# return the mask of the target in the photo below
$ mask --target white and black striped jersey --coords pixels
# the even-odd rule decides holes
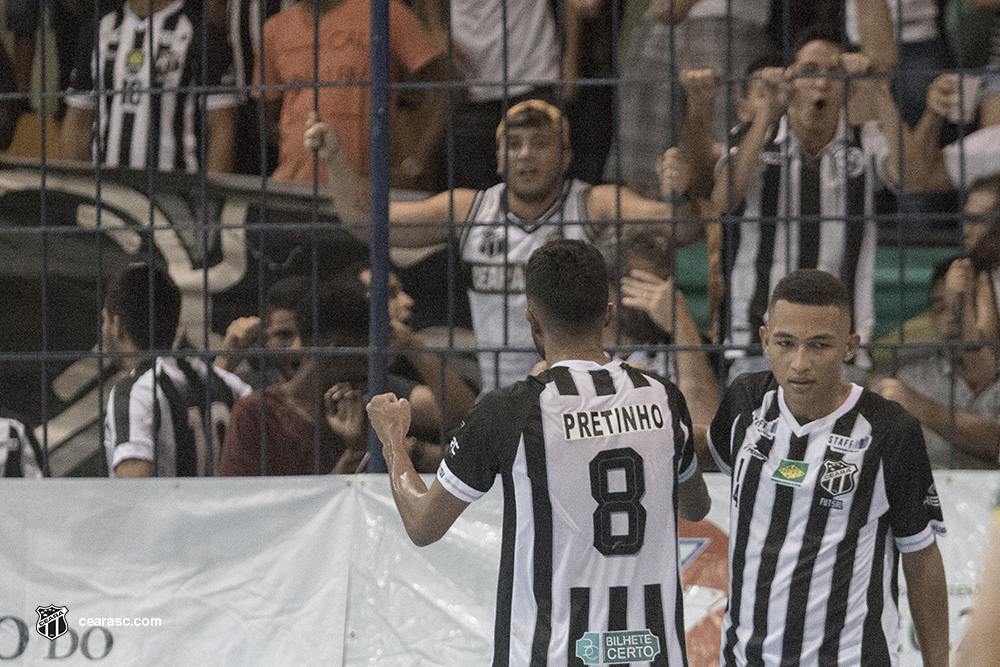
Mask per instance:
[[[897,664],[898,635],[897,584],[899,552],[915,552],[933,544],[936,534],[944,532],[941,510],[919,422],[898,405],[854,384],[848,399],[829,416],[800,425],[787,407],[775,377],[769,372],[740,375],[727,391],[710,428],[709,447],[721,470],[731,476],[730,513],[730,593],[722,630],[721,666],[774,665],[888,666]]]
[[[39,478],[43,476],[41,467],[42,457],[41,449],[31,429],[18,417],[10,413],[0,410],[0,477],[33,478]]]
[[[501,475],[504,494],[503,534],[495,632],[494,667],[584,665],[583,656],[605,655],[600,648],[634,650],[632,665],[686,665],[677,533],[677,485],[694,475],[698,464],[692,447],[690,415],[679,389],[664,379],[615,360],[603,365],[586,361],[565,361],[540,374],[484,396],[448,445],[436,478],[451,494],[470,503],[483,495]],[[623,635],[646,644],[622,646]],[[660,651],[650,660],[653,637]]]
[[[837,275],[845,284],[851,301],[855,331],[861,335],[863,344],[869,342],[874,323],[874,274],[876,243],[874,194],[879,188],[879,171],[889,148],[876,123],[850,128],[842,117],[835,138],[821,150],[818,162],[806,160],[785,115],[781,120],[774,138],[762,151],[755,176],[747,193],[740,222],[727,230],[729,238],[724,248],[728,281],[727,300],[730,316],[727,340],[733,345],[746,346],[759,341],[758,330],[765,320],[769,294],[781,278],[798,269],[818,269]],[[742,355],[742,349],[726,352],[730,358]]]
[[[549,210],[537,220],[522,220],[507,210],[506,185],[502,183],[478,193],[466,219],[460,241],[461,256],[468,268],[470,283],[468,294],[473,326],[480,351],[479,360],[483,392],[512,384],[526,377],[540,358],[535,352],[529,326],[524,315],[527,306],[524,281],[524,268],[532,252],[554,237],[593,241],[595,227],[587,220],[586,195],[590,185],[578,180],[565,181],[561,195]],[[521,351],[499,351],[504,348],[514,348]]]
[[[103,165],[197,172],[200,164],[200,141],[206,123],[199,99],[204,96],[205,111],[235,106],[237,100],[233,89],[232,52],[222,32],[210,24],[207,29],[201,29],[201,17],[190,15],[182,0],[178,0],[152,16],[152,32],[149,19],[139,18],[126,4],[101,18],[97,27],[98,49],[94,48],[94,24],[84,25],[70,83],[73,94],[66,97],[67,105],[95,111],[94,160]],[[205,86],[214,87],[210,94],[197,89]]]
[[[201,360],[160,357],[151,362],[145,362],[128,377],[117,382],[110,393],[105,424],[104,445],[111,477],[120,462],[127,459],[139,459],[154,462],[156,476],[210,476],[216,474],[224,433],[234,401],[252,393],[251,387],[234,375],[221,369],[209,369]]]

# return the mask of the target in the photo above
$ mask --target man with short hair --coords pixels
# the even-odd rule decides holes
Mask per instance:
[[[934,468],[997,468],[1000,457],[1000,373],[997,366],[999,340],[979,341],[970,317],[968,326],[962,319],[967,310],[974,309],[974,301],[970,299],[968,309],[962,291],[967,289],[961,276],[972,262],[956,258],[949,258],[936,263],[932,277],[930,323],[934,341],[943,345],[929,358],[915,360],[899,369],[895,378],[882,379],[877,390],[884,397],[899,403],[921,422],[931,463]],[[963,343],[979,343],[966,346],[954,346]]]
[[[650,226],[666,228],[679,246],[691,243],[701,235],[700,222],[670,224],[675,214],[673,203],[644,199],[627,189],[609,185],[592,186],[564,176],[571,159],[568,124],[559,109],[541,100],[528,100],[511,107],[496,129],[498,171],[505,181],[484,191],[454,189],[417,202],[390,202],[390,243],[397,247],[426,247],[455,239],[471,276],[469,294],[473,325],[477,337],[484,391],[508,385],[526,376],[539,359],[532,349],[530,329],[520,315],[525,306],[524,267],[530,253],[552,238],[570,238],[590,241],[616,223],[626,223],[624,228]],[[314,117],[305,136],[306,147],[316,151],[325,164],[334,211],[346,223],[369,223],[370,188],[367,181],[351,173],[337,133]]]
[[[219,474],[227,476],[295,475],[355,472],[364,454],[365,438],[362,391],[367,375],[367,359],[363,353],[337,354],[298,351],[299,361],[289,379],[254,392],[234,406],[222,450]],[[296,330],[305,346],[336,347],[365,347],[368,339],[367,303],[359,280],[327,282],[317,286],[317,310],[313,309],[311,299],[301,299],[295,312]],[[317,412],[317,389],[323,393],[322,410]]]
[[[709,433],[709,448],[721,470],[731,476],[729,598],[722,629],[721,663],[723,667],[789,664],[821,664],[881,667],[898,663],[899,629],[896,580],[901,553],[913,623],[926,667],[948,665],[948,599],[943,564],[934,536],[945,533],[941,511],[919,422],[895,403],[841,378],[841,366],[855,355],[861,338],[851,331],[850,301],[842,281],[819,270],[798,270],[779,281],[770,297],[768,321],[759,333],[772,370],[739,376],[725,393]]]
[[[105,350],[120,355],[116,358],[129,376],[117,382],[109,395],[104,438],[109,474],[114,477],[189,476],[211,476],[217,471],[221,439],[233,402],[251,392],[250,387],[233,374],[221,369],[211,369],[202,360],[160,355],[173,347],[181,311],[181,292],[165,270],[145,264],[131,264],[110,285],[102,312],[102,339]]]
[[[232,353],[216,357],[215,366],[233,372],[237,371],[245,357],[247,350],[261,343],[269,350],[288,350],[293,351],[301,349],[302,343],[295,320],[295,314],[301,301],[310,295],[311,278],[304,276],[293,275],[277,280],[264,294],[263,317],[247,316],[236,318],[227,328],[221,348]],[[263,364],[264,369],[274,368],[277,379],[288,380],[294,373],[300,358],[297,354],[278,354]],[[259,374],[250,384],[257,388],[271,383],[266,379],[273,374]]]
[[[766,362],[754,346],[756,332],[764,322],[770,288],[785,275],[797,269],[819,269],[838,275],[847,287],[855,329],[867,345],[874,327],[874,279],[876,236],[874,193],[880,188],[883,168],[893,164],[893,148],[882,133],[897,129],[881,127],[875,120],[858,125],[845,104],[845,77],[868,76],[872,62],[863,54],[842,53],[837,29],[818,26],[801,37],[794,51],[795,62],[788,68],[764,68],[740,110],[741,120],[750,119],[726,161],[719,165],[712,195],[713,208],[737,218],[723,264],[729,268],[727,342],[738,347],[726,352],[734,362],[732,376],[766,367]],[[864,350],[856,362],[864,369],[869,365]]]
[[[686,665],[676,517],[698,521],[709,511],[710,502],[692,444],[692,426],[683,396],[669,381],[605,356],[601,334],[614,315],[615,305],[608,302],[608,274],[599,251],[583,241],[564,239],[550,241],[532,253],[525,266],[526,312],[534,344],[549,366],[548,370],[484,396],[452,440],[429,490],[407,459],[404,436],[409,423],[409,403],[388,393],[374,397],[367,407],[371,422],[382,443],[393,495],[408,534],[418,546],[440,539],[469,503],[483,497],[499,474],[504,482],[505,511],[493,665],[525,666],[615,662],[623,641],[636,650],[634,662]]]

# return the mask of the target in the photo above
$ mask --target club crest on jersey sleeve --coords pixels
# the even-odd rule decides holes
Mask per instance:
[[[659,405],[652,403],[616,407],[612,409],[598,411],[566,412],[562,414],[564,436],[567,441],[587,439],[640,431],[660,430],[664,428],[665,422],[662,410]]]

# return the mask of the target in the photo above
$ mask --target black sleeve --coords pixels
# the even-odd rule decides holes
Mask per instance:
[[[725,391],[720,401],[719,406],[710,426],[708,434],[708,440],[709,450],[722,472],[731,474],[733,458],[733,445],[732,438],[734,422],[740,417],[743,400],[743,389],[739,377]]]
[[[529,381],[522,381],[510,387],[489,393],[480,400],[466,419],[462,422],[445,449],[444,462],[451,473],[465,484],[483,494],[491,487],[497,474],[501,471],[510,458],[510,453],[516,450],[523,422],[524,400],[531,400],[530,391],[526,391]],[[533,398],[537,402],[537,392]]]
[[[225,34],[213,25],[209,24],[207,28],[203,33],[205,41],[204,47],[207,66],[205,85],[235,87],[235,78],[233,66],[233,53]],[[195,62],[200,62],[202,45],[200,41],[191,47],[198,50]],[[201,71],[200,67],[193,75],[198,82],[201,78]]]
[[[82,94],[89,93],[95,89],[92,66],[94,55],[94,33],[96,26],[94,20],[90,18],[82,24],[76,39],[76,46],[74,50],[74,59],[69,81],[70,90]]]
[[[891,421],[894,425],[892,437],[899,438],[894,451],[888,452],[885,462],[885,485],[889,503],[889,518],[892,532],[903,552],[907,538],[918,536],[929,527],[933,532],[943,532],[943,517],[921,428],[918,421],[897,405],[897,410]]]
[[[684,482],[694,474],[696,459],[693,442],[693,427],[686,401],[678,388],[672,384],[668,384],[668,392],[670,412],[673,416],[674,438],[676,468],[675,472],[679,481]]]

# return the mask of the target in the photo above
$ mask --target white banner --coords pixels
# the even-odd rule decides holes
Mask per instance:
[[[0,490],[0,663],[20,666],[57,664],[270,666],[488,666],[492,653],[494,603],[501,535],[502,497],[499,482],[483,499],[471,505],[441,541],[424,549],[413,546],[404,532],[384,476],[302,477],[261,479],[125,480],[2,480]],[[725,604],[727,539],[725,533],[728,477],[706,476],[715,503],[707,521],[683,526],[685,609],[691,667],[718,665],[719,623]],[[998,479],[995,472],[953,472],[936,474],[949,536],[939,542],[948,576],[952,645],[957,645],[985,546]],[[901,576],[902,667],[921,666],[906,605],[904,580]],[[58,618],[64,618],[66,632],[53,642],[40,633],[60,630]],[[38,608],[51,620],[40,630]]]

